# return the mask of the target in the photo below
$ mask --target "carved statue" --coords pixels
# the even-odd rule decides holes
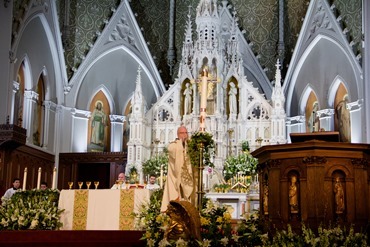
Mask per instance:
[[[264,188],[263,201],[263,205],[264,213],[266,216],[269,212],[268,211],[268,196],[269,192],[268,190],[268,186],[269,185],[265,184]]]
[[[232,82],[230,83],[229,96],[229,108],[230,114],[237,114],[237,97],[236,99],[237,93],[237,88],[236,88],[234,83]]]
[[[319,110],[319,106],[317,101],[316,100],[313,104],[312,112],[311,113],[308,122],[308,128],[309,132],[312,132],[319,131],[319,118],[317,116],[317,111]]]
[[[335,199],[336,212],[337,214],[341,214],[343,213],[345,208],[344,197],[344,191],[339,177],[337,177],[335,181],[334,189]]]
[[[191,104],[192,106],[192,90],[189,83],[186,83],[186,87],[183,94],[184,94],[184,115],[190,114],[192,111]]]
[[[289,194],[289,198],[290,212],[293,213],[298,213],[298,194],[297,181],[297,177],[294,175],[292,175],[290,179]]]
[[[350,113],[348,109],[347,108],[347,102],[348,100],[345,96],[344,100],[340,101],[336,107],[336,111],[338,120],[338,125],[340,136],[340,140],[343,142],[351,142],[351,138],[350,121]]]
[[[167,208],[166,213],[171,219],[170,224],[165,233],[164,238],[171,240],[178,240],[180,237],[184,240],[188,240],[192,238],[199,240],[201,239],[200,232],[200,217],[199,213],[195,207],[191,203],[187,201],[171,201]]]

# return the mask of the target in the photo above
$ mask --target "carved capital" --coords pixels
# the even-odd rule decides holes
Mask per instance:
[[[267,168],[276,168],[280,167],[281,163],[281,160],[279,159],[275,159],[277,160],[269,160],[267,163]]]
[[[126,121],[126,116],[118,115],[109,115],[111,123],[112,122],[113,124],[113,122],[122,123]]]
[[[55,111],[57,107],[57,104],[53,103],[55,102],[49,101],[44,101],[43,103],[46,109],[52,110]]]
[[[327,163],[327,161],[326,157],[312,156],[308,157],[305,157],[302,159],[303,163],[308,164],[315,164],[313,163],[319,164],[323,164]]]
[[[354,167],[360,169],[364,169],[368,167],[368,160],[366,159],[352,159],[351,162]]]
[[[17,81],[13,81],[13,92],[15,93],[19,91],[19,83]]]
[[[35,92],[30,90],[25,90],[24,95],[26,99],[28,99],[32,100],[37,101],[39,97],[38,93]]]
[[[81,110],[75,108],[71,109],[72,116],[76,118],[81,118],[86,119],[90,117],[91,116],[91,112],[89,111],[87,111]]]

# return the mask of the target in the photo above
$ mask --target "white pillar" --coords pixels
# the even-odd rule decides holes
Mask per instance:
[[[111,152],[122,152],[123,146],[123,130],[124,122],[126,121],[126,117],[125,116],[117,115],[110,115],[111,129]]]
[[[290,134],[291,133],[302,133],[306,132],[305,127],[306,129],[305,122],[305,117],[303,116],[297,116],[293,117],[287,118],[286,124],[287,132],[287,137],[288,143],[291,143]]]
[[[10,116],[10,120],[9,118],[10,123],[17,124],[18,122],[17,116],[14,115],[16,110],[15,107],[17,107],[19,108],[19,103],[20,103],[19,101],[17,106],[16,105],[16,97],[17,93],[19,90],[19,83],[15,81],[13,81],[13,88],[11,98],[11,105]]]
[[[363,0],[362,7],[363,5],[363,17],[362,24],[363,29],[362,32],[364,37],[364,41],[362,42],[363,54],[362,52],[363,61],[362,65],[364,77],[364,85],[365,111],[364,113],[366,118],[364,118],[366,127],[365,132],[365,142],[370,143],[370,112],[369,114],[370,106],[370,0]]]
[[[34,131],[33,125],[35,116],[35,112],[37,105],[36,104],[39,95],[37,93],[30,90],[26,90],[24,94],[23,119],[23,127],[28,130],[27,131],[27,143],[32,143],[33,145],[33,140],[32,136]]]
[[[90,111],[79,110],[77,109],[73,109],[72,112],[72,152],[87,152],[87,147],[88,127],[88,121],[91,114]]]
[[[11,50],[13,14],[13,1],[1,1],[0,4],[0,31],[1,29],[0,42],[0,80],[0,123],[6,123],[7,116],[11,114],[11,107],[12,107],[10,98],[12,87],[11,81],[14,79],[11,76],[11,69],[16,61],[14,55]]]
[[[334,131],[334,119],[335,113],[334,109],[325,109],[323,110],[317,111],[318,117],[319,117],[320,129],[324,129],[326,131]],[[319,131],[318,129],[317,131]]]
[[[351,139],[351,143],[362,143],[365,136],[363,132],[364,126],[364,124],[362,120],[362,100],[359,100],[359,101],[348,103],[347,106],[350,112],[350,119]]]
[[[44,128],[43,143],[43,147],[44,149],[48,149],[49,142],[50,138],[50,134],[55,133],[54,128],[51,128],[51,131],[50,128],[50,127],[55,126],[55,114],[57,106],[54,102],[50,101],[44,101],[44,114],[45,112],[44,121]]]

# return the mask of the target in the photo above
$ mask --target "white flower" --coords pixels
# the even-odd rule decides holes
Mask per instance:
[[[155,245],[155,240],[153,239],[148,239],[147,242],[147,246],[150,247],[154,247]]]
[[[229,239],[225,236],[225,237],[220,240],[220,241],[223,246],[227,246],[228,244]]]
[[[236,242],[238,242],[238,238],[239,240],[240,236],[234,234],[232,237],[232,239]]]
[[[179,238],[176,242],[176,247],[187,247],[188,245],[186,241],[185,241],[181,238]]]
[[[203,242],[201,246],[204,247],[211,247],[211,243],[212,241],[207,239],[203,239]]]
[[[39,220],[34,220],[36,219],[32,220],[31,224],[30,229],[35,229],[37,226],[39,222],[37,221]]]
[[[161,247],[170,246],[171,244],[167,241],[168,240],[164,238],[164,239],[161,240],[158,244],[159,247]]]
[[[5,227],[9,226],[8,225],[8,221],[6,220],[5,219],[5,218],[2,218],[1,222],[0,223],[2,225]]]

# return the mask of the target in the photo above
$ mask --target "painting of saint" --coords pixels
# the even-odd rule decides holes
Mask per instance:
[[[107,117],[103,109],[103,105],[102,101],[98,100],[95,104],[95,108],[91,116],[91,139],[90,144],[95,144],[100,146],[104,146],[105,130],[105,128],[107,124]]]

